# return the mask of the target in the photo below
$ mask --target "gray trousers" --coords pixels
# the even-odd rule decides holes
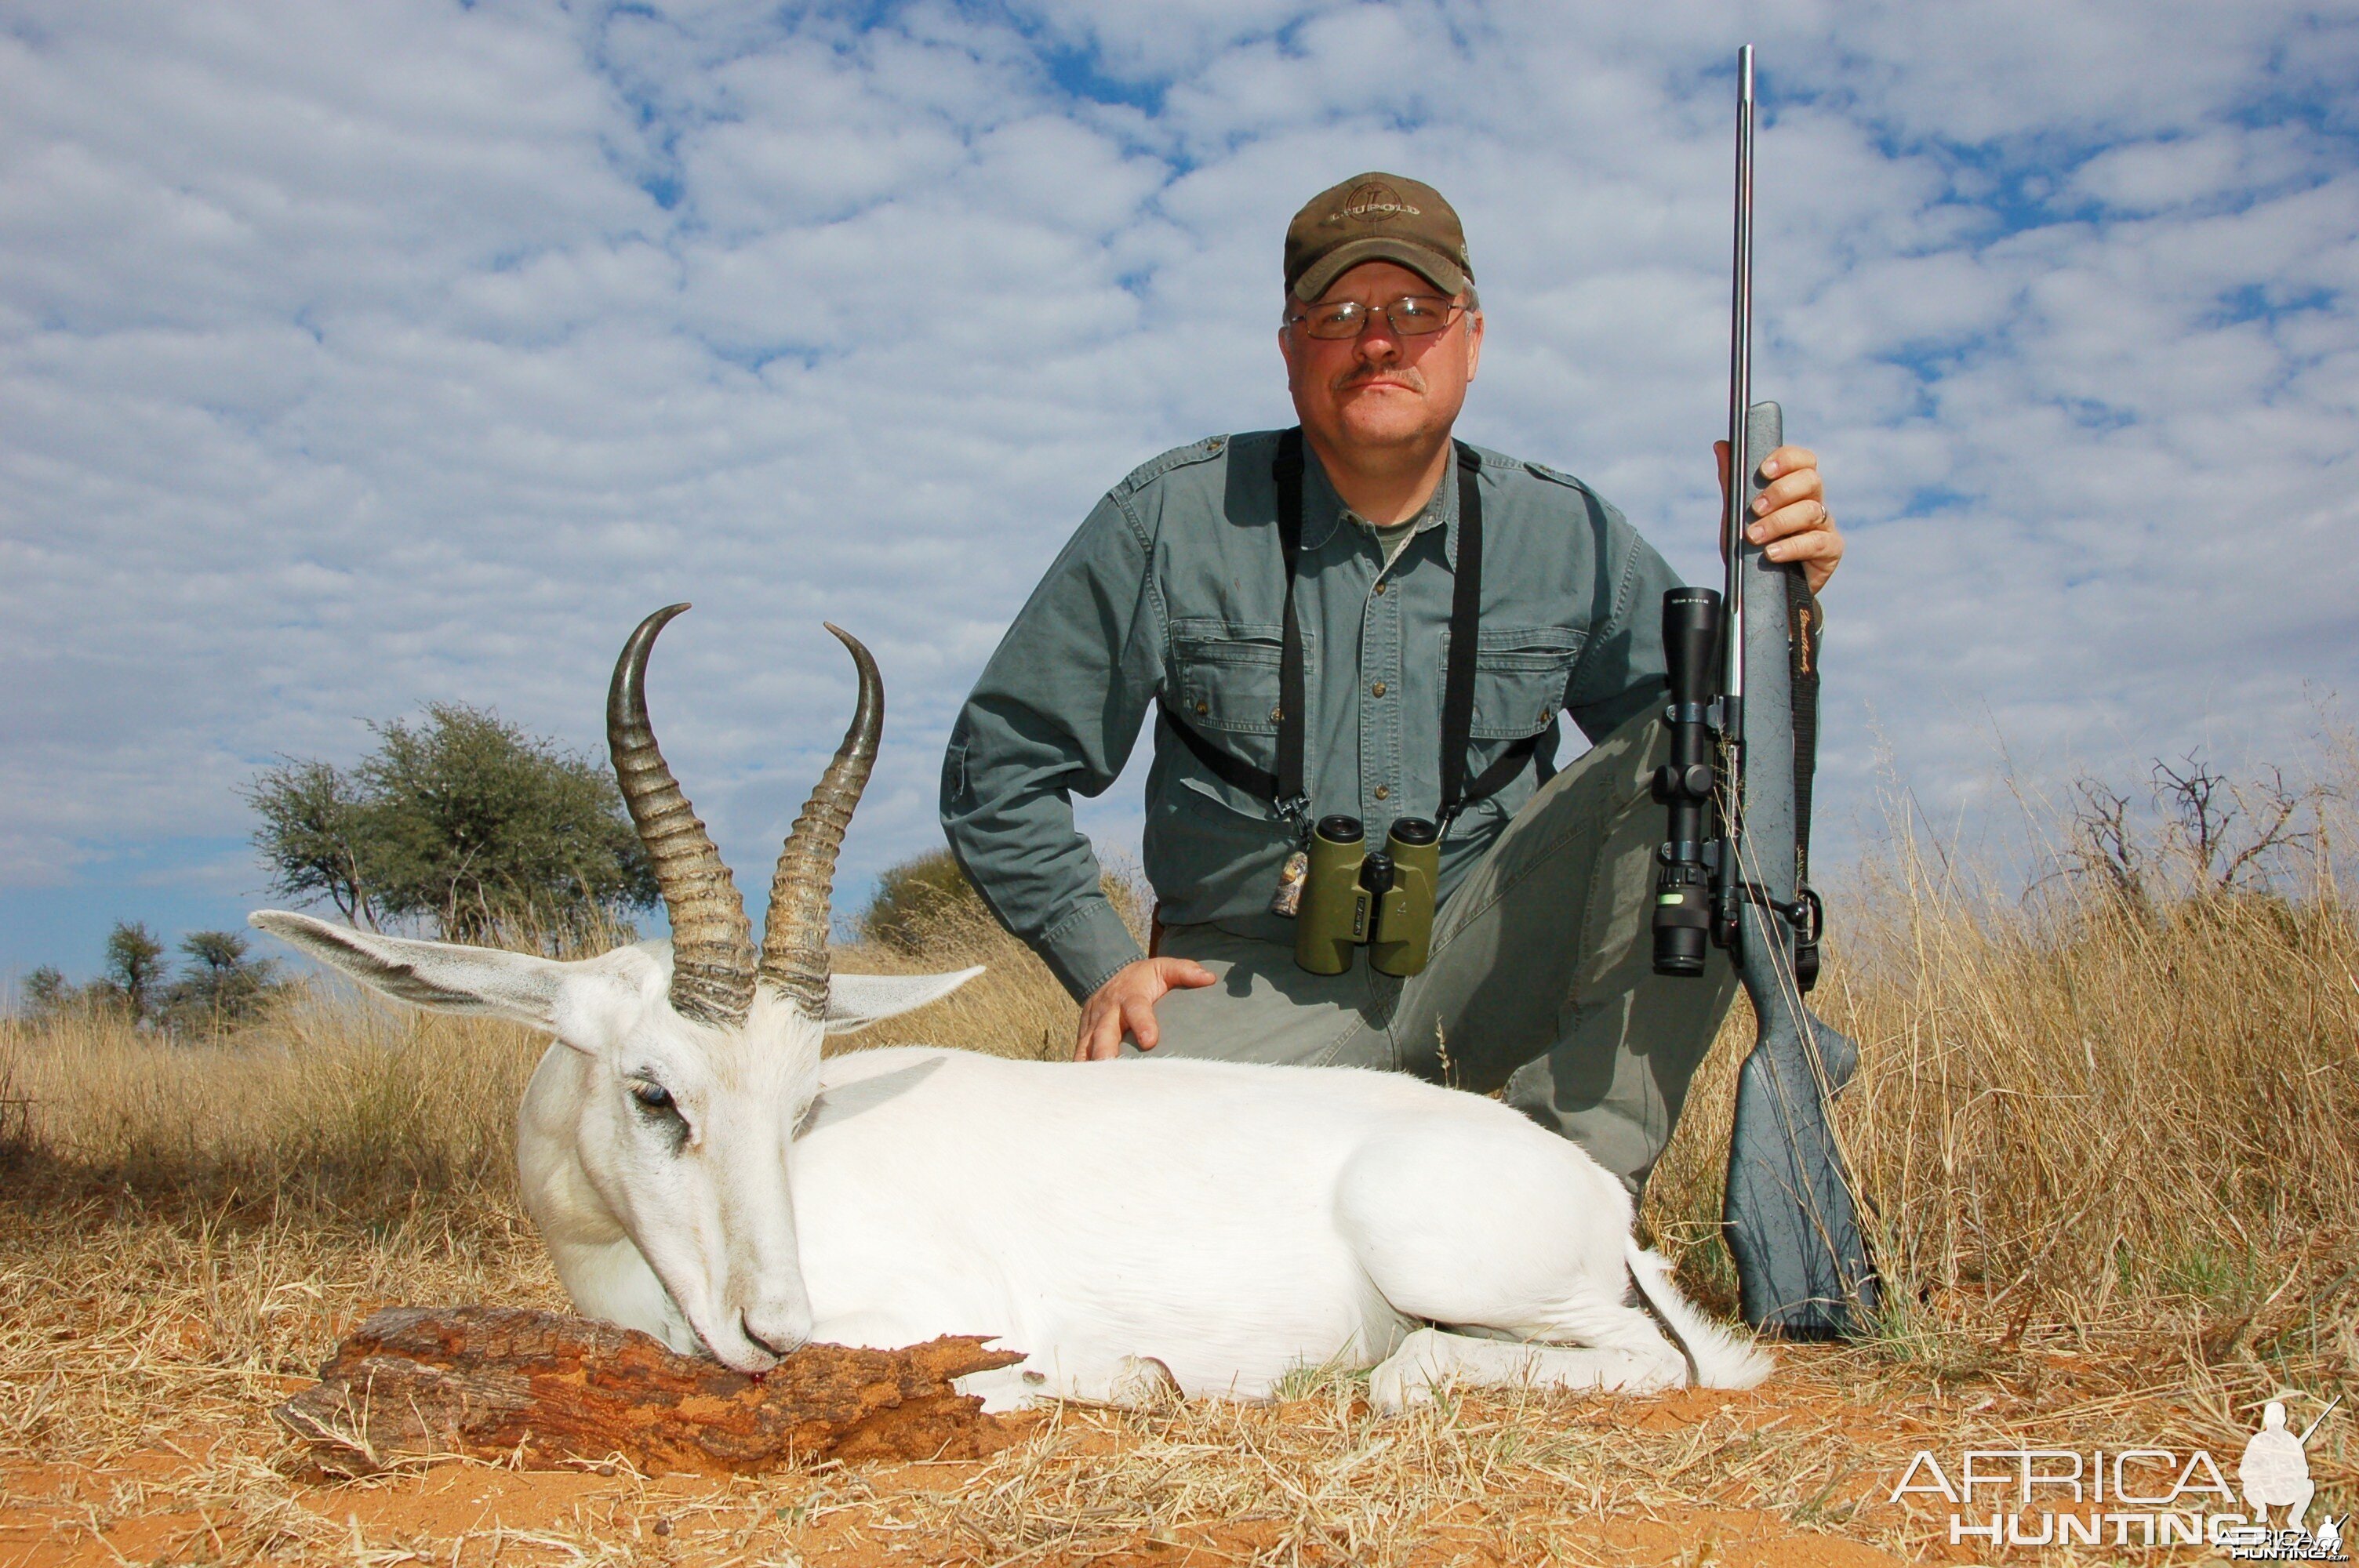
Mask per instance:
[[[1736,976],[1725,954],[1713,949],[1701,979],[1669,979],[1653,974],[1650,925],[1657,851],[1665,833],[1665,811],[1650,795],[1651,773],[1669,757],[1665,729],[1650,710],[1592,748],[1536,794],[1451,897],[1438,922],[1428,968],[1404,981],[1372,970],[1361,951],[1343,976],[1312,976],[1294,965],[1291,947],[1201,925],[1166,927],[1159,952],[1197,961],[1219,977],[1212,986],[1169,993],[1155,1008],[1161,1040],[1151,1055],[1406,1070],[1506,1101],[1582,1146],[1636,1194],[1670,1136],[1690,1081],[1736,993]]]

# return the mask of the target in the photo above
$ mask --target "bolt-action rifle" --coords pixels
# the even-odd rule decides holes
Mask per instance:
[[[1817,674],[1816,608],[1798,563],[1777,563],[1745,537],[1753,503],[1766,486],[1758,466],[1783,441],[1780,406],[1750,401],[1754,70],[1752,46],[1740,50],[1728,482],[1723,526],[1726,591],[1680,588],[1665,594],[1662,626],[1669,681],[1670,761],[1656,773],[1655,795],[1669,806],[1669,835],[1659,852],[1653,967],[1661,975],[1701,976],[1708,945],[1733,951],[1756,1019],[1756,1043],[1740,1070],[1723,1217],[1747,1323],[1799,1339],[1859,1334],[1877,1308],[1877,1281],[1859,1224],[1857,1193],[1829,1121],[1827,1100],[1854,1076],[1858,1046],[1818,1019],[1802,1000],[1816,979],[1822,906],[1806,879],[1810,775],[1815,757]]]

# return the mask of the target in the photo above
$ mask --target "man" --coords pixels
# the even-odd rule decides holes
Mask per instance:
[[[1082,1005],[1076,1056],[1092,1061],[1126,1053],[1408,1069],[1509,1100],[1584,1147],[1636,1192],[1670,1132],[1687,1082],[1734,992],[1732,967],[1718,954],[1701,980],[1654,977],[1647,917],[1663,816],[1647,785],[1662,759],[1660,596],[1679,580],[1616,512],[1567,474],[1452,443],[1451,429],[1478,364],[1484,329],[1459,218],[1430,186],[1373,172],[1323,191],[1299,211],[1286,235],[1281,349],[1301,430],[1211,438],[1137,469],[1095,507],[1008,631],[952,730],[940,804],[951,849],[999,918],[1035,948]],[[1293,922],[1270,912],[1274,890],[1315,816],[1359,816],[1372,847],[1404,816],[1442,819],[1440,896],[1429,965],[1406,981],[1373,970],[1363,955],[1342,976],[1310,975],[1293,963]],[[1100,892],[1100,868],[1071,818],[1071,794],[1099,795],[1121,772],[1150,708],[1158,712],[1142,853],[1159,906],[1158,952],[1146,957]],[[1842,555],[1811,453],[1788,445],[1763,460],[1770,483],[1752,531],[1821,585]],[[1455,764],[1443,713],[1461,545],[1480,528],[1472,707]],[[1279,515],[1299,505],[1292,602],[1305,712],[1284,713],[1288,579]],[[1547,776],[1563,712],[1596,744],[1562,773]],[[1278,780],[1290,721],[1305,799],[1283,797]]]

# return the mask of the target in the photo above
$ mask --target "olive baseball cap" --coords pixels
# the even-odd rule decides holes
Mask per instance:
[[[1456,296],[1473,277],[1471,261],[1459,216],[1430,185],[1375,170],[1353,177],[1313,198],[1296,214],[1287,232],[1284,256],[1285,283],[1291,297],[1305,303],[1318,298],[1350,267],[1370,260],[1390,260],[1416,271],[1447,294]]]

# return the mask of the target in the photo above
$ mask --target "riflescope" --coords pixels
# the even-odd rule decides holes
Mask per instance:
[[[1402,978],[1421,971],[1430,955],[1439,868],[1439,829],[1432,821],[1414,816],[1396,819],[1381,849],[1366,849],[1364,825],[1357,817],[1339,815],[1321,817],[1314,826],[1308,850],[1309,868],[1296,920],[1297,966],[1314,974],[1337,975],[1349,969],[1354,946],[1367,946],[1372,968]]]
[[[1721,595],[1712,589],[1683,588],[1665,593],[1662,612],[1663,643],[1670,691],[1666,715],[1671,757],[1653,775],[1653,796],[1668,806],[1668,836],[1658,850],[1657,893],[1652,920],[1655,973],[1671,976],[1701,976],[1713,935],[1713,858],[1707,846],[1716,847],[1712,822],[1715,740],[1710,711],[1718,683]]]

